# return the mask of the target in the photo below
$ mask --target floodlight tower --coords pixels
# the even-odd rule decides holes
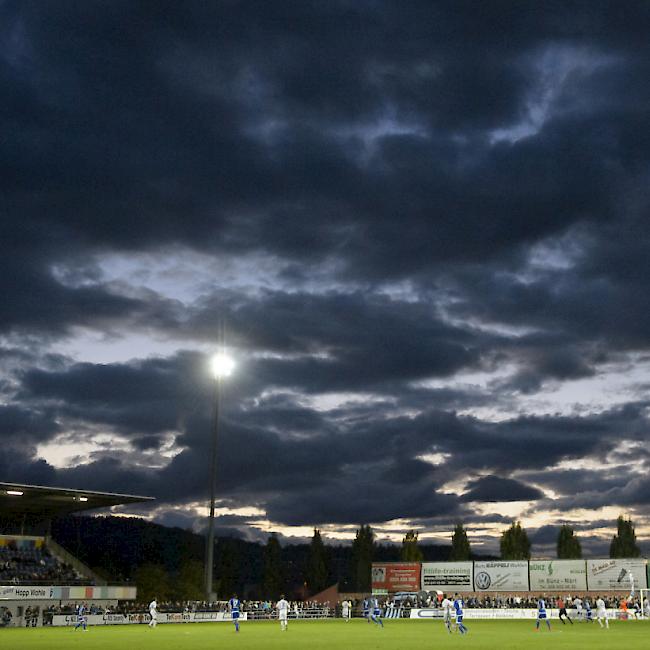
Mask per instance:
[[[212,374],[215,380],[215,390],[214,413],[212,430],[210,474],[210,501],[205,566],[205,582],[206,600],[211,601],[213,582],[214,548],[214,522],[216,491],[217,465],[217,445],[221,399],[222,380],[231,375],[234,369],[234,361],[222,351],[213,357],[210,362]]]

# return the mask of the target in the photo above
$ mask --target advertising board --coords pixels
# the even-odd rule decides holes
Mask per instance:
[[[126,586],[24,586],[9,585],[0,587],[0,600],[123,600],[132,600],[136,598],[136,587]]]
[[[159,612],[157,622],[162,623],[190,623],[213,622],[233,622],[230,614],[226,612],[173,612],[163,613]],[[87,615],[86,620],[89,625],[127,625],[148,624],[151,619],[148,613],[133,613],[128,615],[116,614],[107,614]],[[78,620],[76,615],[71,614],[65,615],[53,615],[52,627],[77,625]],[[240,620],[247,621],[247,612],[241,612]]]
[[[391,592],[407,592],[418,591],[420,588],[420,563],[414,562],[412,563],[373,563],[372,568],[372,590],[373,594],[385,594]]]
[[[473,590],[473,564],[470,560],[466,562],[430,562],[422,564],[421,588],[426,591],[461,592],[469,592]]]
[[[476,591],[527,591],[529,587],[528,580],[528,561],[483,561],[474,563],[474,586]]]
[[[582,560],[530,560],[529,566],[530,590],[538,591],[552,590],[574,592],[587,590],[586,569],[586,562]]]
[[[631,591],[632,583],[635,589],[647,588],[647,560],[640,558],[631,559],[587,560],[587,581],[588,589],[592,591]]]

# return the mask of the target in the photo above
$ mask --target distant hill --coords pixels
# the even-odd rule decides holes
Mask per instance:
[[[180,573],[183,567],[191,563],[204,563],[205,537],[184,529],[167,527],[138,518],[109,516],[70,516],[52,521],[52,534],[55,540],[102,576],[114,581],[136,581],[139,569],[147,565],[159,565],[173,578]],[[222,581],[223,592],[235,591],[241,595],[253,597],[259,595],[262,580],[264,545],[232,537],[217,538],[215,552],[215,578]],[[281,548],[288,593],[295,592],[304,582],[304,573],[309,551],[309,544],[286,544]],[[329,579],[331,584],[339,582],[342,591],[351,586],[349,573],[351,549],[350,545],[327,546],[329,561]],[[443,561],[448,559],[451,547],[443,545],[420,544],[425,561]],[[399,561],[400,545],[381,544],[376,547],[373,561]]]

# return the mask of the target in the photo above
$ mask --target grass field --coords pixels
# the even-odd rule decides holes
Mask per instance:
[[[230,623],[161,624],[154,631],[145,625],[123,626],[96,626],[85,633],[66,628],[23,629],[15,628],[0,630],[0,647],[6,650],[69,650],[77,648],[87,650],[277,650],[281,649],[320,650],[414,650],[425,648],[525,649],[532,650],[538,648],[584,650],[623,648],[627,650],[647,650],[650,646],[650,622],[610,622],[610,630],[601,630],[597,623],[563,626],[554,620],[552,632],[545,629],[536,632],[531,621],[466,621],[471,632],[466,636],[448,635],[441,621],[386,621],[383,630],[362,620],[354,620],[347,624],[342,621],[291,622],[287,632],[281,633],[278,622],[251,622],[242,624],[240,633],[236,634]]]

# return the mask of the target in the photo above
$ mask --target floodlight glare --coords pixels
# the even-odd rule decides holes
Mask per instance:
[[[6,494],[8,495],[15,496],[23,496],[23,491],[13,490],[6,490]]]
[[[226,355],[220,353],[211,358],[211,366],[212,372],[215,378],[227,377],[231,375],[234,369],[234,361]]]

